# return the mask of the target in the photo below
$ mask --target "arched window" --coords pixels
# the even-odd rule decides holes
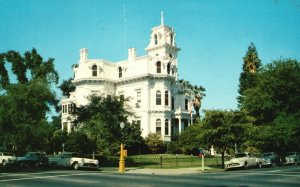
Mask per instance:
[[[120,67],[118,68],[119,74],[119,78],[123,77],[122,76],[122,68]]]
[[[97,76],[97,67],[98,66],[94,65],[92,67],[92,76]]]
[[[168,135],[169,133],[169,126],[168,119],[166,119],[165,122],[165,135]]]
[[[170,44],[173,45],[173,34],[171,32],[170,37]]]
[[[157,134],[161,134],[161,121],[162,120],[158,119],[156,121],[156,132]]]
[[[161,62],[159,60],[156,65],[157,67],[157,73],[161,73]]]
[[[156,105],[161,105],[161,93],[162,92],[158,91],[156,93]]]
[[[154,36],[154,42],[156,46],[158,43],[158,37],[156,33]]]
[[[165,91],[165,105],[168,106],[169,104],[169,92],[167,91]]]
[[[175,67],[172,67],[172,75],[174,75],[175,71]]]
[[[170,74],[171,67],[171,63],[169,62],[167,66],[167,74]]]

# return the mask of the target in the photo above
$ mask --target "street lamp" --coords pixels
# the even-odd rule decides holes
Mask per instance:
[[[119,170],[119,172],[125,172],[125,164],[124,153],[124,149],[122,141],[122,137],[121,139],[120,152]],[[121,130],[125,127],[125,123],[123,122],[121,122],[120,125]]]

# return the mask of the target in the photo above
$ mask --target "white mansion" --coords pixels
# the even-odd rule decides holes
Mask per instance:
[[[137,56],[136,49],[131,47],[128,51],[128,58],[118,62],[111,62],[107,60],[99,59],[88,59],[88,49],[81,49],[79,62],[73,67],[74,75],[73,83],[76,87],[75,91],[70,93],[70,97],[61,99],[62,109],[62,129],[67,129],[68,133],[74,128],[69,113],[73,108],[74,104],[79,107],[88,103],[88,96],[92,94],[105,95],[115,95],[130,99],[127,104],[131,107],[135,114],[129,121],[135,121],[140,125],[142,132],[142,136],[145,137],[150,133],[158,133],[162,135],[164,141],[170,141],[172,135],[178,134],[185,128],[191,124],[192,104],[192,97],[184,95],[178,82],[178,62],[177,57],[180,50],[176,45],[174,29],[165,25],[162,16],[161,21],[161,25],[153,28],[150,37],[150,43],[146,49],[147,55],[141,56]]]

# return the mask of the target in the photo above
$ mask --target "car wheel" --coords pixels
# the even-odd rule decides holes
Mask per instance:
[[[245,171],[246,170],[248,169],[248,165],[247,162],[245,162],[244,167]]]
[[[75,170],[78,170],[79,168],[79,164],[76,162],[74,163],[72,168]]]
[[[276,166],[276,163],[274,162],[272,162],[271,166],[274,167]]]
[[[260,168],[262,168],[262,163],[260,161],[258,164],[257,162],[257,167]]]
[[[296,161],[295,159],[294,165],[297,165],[298,163],[297,159]]]
[[[4,166],[6,166],[6,161],[4,159],[2,162],[3,167]]]
[[[19,163],[19,167],[24,168],[24,164],[25,163],[21,162]]]

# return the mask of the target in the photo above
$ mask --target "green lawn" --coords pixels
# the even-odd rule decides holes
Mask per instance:
[[[125,158],[127,167],[151,168],[174,168],[195,167],[201,167],[202,165],[202,159],[196,156],[184,155],[159,154],[149,154],[145,155],[139,155],[129,156]],[[204,159],[204,163],[205,167],[216,168],[221,168],[221,158],[219,157],[207,157]],[[119,157],[115,156],[110,156],[101,162],[100,160],[100,165],[110,167],[118,167]]]

